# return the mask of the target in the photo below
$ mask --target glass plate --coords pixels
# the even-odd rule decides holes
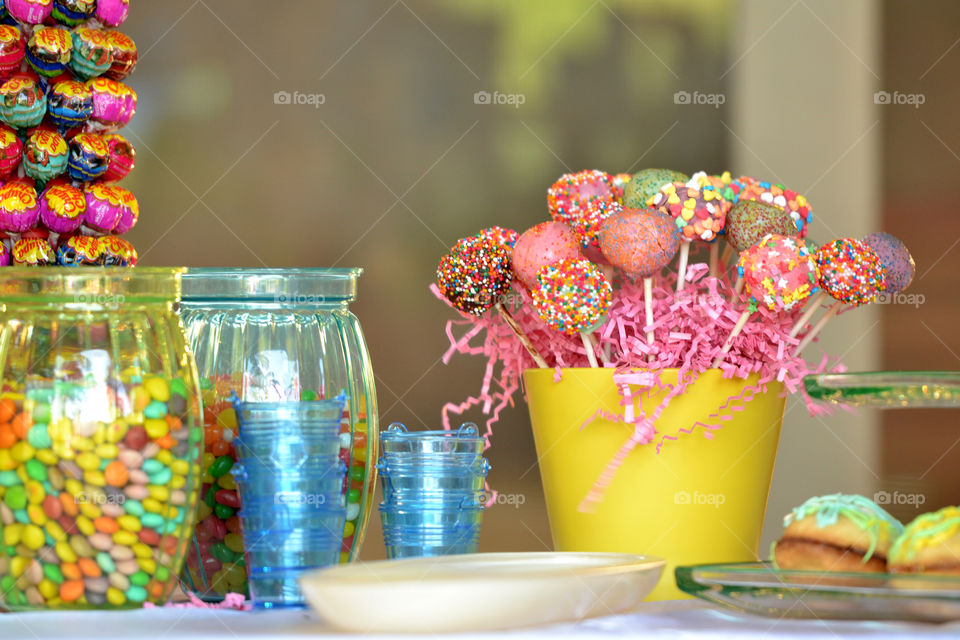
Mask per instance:
[[[882,574],[779,570],[766,562],[756,562],[676,567],[677,586],[686,593],[730,609],[768,617],[810,619],[884,620],[939,622],[960,620],[960,577],[907,574]]]
[[[960,372],[946,371],[878,371],[874,372],[835,373],[812,375],[803,378],[807,393],[815,400],[837,404],[883,408],[925,408],[960,407]]]

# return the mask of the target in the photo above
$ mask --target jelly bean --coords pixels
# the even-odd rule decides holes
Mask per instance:
[[[217,503],[236,509],[240,508],[241,505],[239,496],[236,492],[223,489],[216,491],[214,498]]]
[[[115,487],[122,487],[127,484],[129,477],[129,472],[124,463],[118,460],[114,460],[108,464],[104,472],[105,479],[108,484]]]
[[[169,433],[170,427],[166,420],[160,419],[146,419],[144,422],[144,426],[148,437],[155,440],[164,437]]]
[[[0,471],[0,486],[5,487],[10,487],[16,485],[23,484],[17,473],[11,470]]]
[[[223,504],[219,503],[215,505],[214,510],[215,515],[221,520],[226,520],[234,515],[235,509]]]
[[[210,446],[210,452],[215,456],[220,457],[229,455],[232,450],[232,445],[224,439],[219,439]]]
[[[142,587],[147,585],[150,579],[149,575],[142,570],[138,570],[129,576],[132,585]]]
[[[73,602],[79,599],[84,594],[84,584],[82,580],[77,579],[63,582],[60,586],[59,593],[60,598],[65,602]]]
[[[129,449],[138,451],[143,450],[148,441],[148,436],[145,429],[141,426],[137,425],[130,428],[127,432],[124,438],[124,443]]]
[[[244,549],[242,536],[236,533],[228,533],[225,537],[224,542],[229,550],[235,553],[243,553]]]
[[[211,552],[213,556],[222,562],[228,562],[232,560],[233,556],[233,552],[229,549],[225,543],[221,542],[217,542],[211,546]]]
[[[3,498],[6,505],[12,509],[16,510],[25,508],[27,501],[26,491],[23,486],[17,485],[8,488]]]
[[[115,606],[122,606],[126,601],[126,596],[123,591],[111,586],[106,593],[106,598],[108,603]],[[116,573],[111,575],[117,575]]]
[[[149,419],[163,419],[167,414],[167,406],[162,402],[153,399],[143,411],[145,417]]]
[[[162,402],[167,402],[170,397],[170,389],[167,382],[161,377],[157,376],[150,376],[144,379],[143,385],[145,389],[153,399]]]
[[[224,455],[224,456],[217,457],[213,464],[210,465],[209,472],[212,477],[218,478],[228,472],[232,468],[234,463],[233,459],[229,456]]]
[[[29,444],[36,449],[48,449],[52,444],[52,440],[49,434],[47,424],[35,424],[28,432],[27,437]],[[0,447],[2,447],[2,442],[0,442]]]

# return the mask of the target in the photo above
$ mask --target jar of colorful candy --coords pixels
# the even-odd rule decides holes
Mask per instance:
[[[185,275],[181,315],[199,366],[204,412],[203,482],[195,535],[183,576],[186,585],[205,600],[218,600],[227,592],[247,593],[242,532],[237,514],[241,502],[230,471],[236,460],[233,442],[237,432],[237,418],[229,398],[234,391],[245,402],[311,401],[346,394],[347,400],[341,423],[341,458],[349,469],[343,490],[348,508],[339,561],[346,562],[356,558],[368,523],[376,477],[377,417],[373,373],[361,327],[347,306],[355,300],[360,269],[218,269],[192,269]]]
[[[78,608],[119,608],[166,602],[177,582],[193,528],[197,502],[203,439],[196,368],[173,305],[179,297],[181,270],[84,267],[54,271],[23,267],[0,269],[0,552],[0,607],[15,610]]]

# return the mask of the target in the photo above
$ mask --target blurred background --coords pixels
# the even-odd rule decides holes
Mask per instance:
[[[438,258],[458,239],[493,223],[522,230],[546,219],[545,190],[563,172],[595,167],[614,173],[657,167],[748,174],[782,183],[808,196],[816,216],[809,236],[818,242],[882,229],[900,236],[914,252],[918,270],[909,303],[879,305],[839,317],[814,349],[842,356],[850,369],[957,369],[960,365],[956,289],[960,281],[960,220],[954,210],[960,186],[960,135],[954,111],[960,92],[960,4],[937,1],[869,0],[409,0],[356,2],[345,0],[169,0],[137,3],[124,29],[137,41],[142,57],[131,84],[140,94],[138,115],[125,132],[138,149],[137,168],[126,183],[138,195],[144,215],[131,236],[144,264],[204,266],[360,266],[366,270],[354,311],[364,325],[375,368],[382,424],[439,427],[441,405],[477,393],[485,362],[461,356],[442,365],[450,310],[428,292]],[[764,539],[777,538],[781,515],[811,495],[840,491],[892,495],[890,510],[903,519],[960,500],[960,431],[949,411],[862,412],[810,419],[799,399],[790,398],[786,413]],[[519,395],[494,428],[491,485],[517,499],[487,512],[482,550],[544,550],[551,545],[526,407]],[[384,551],[375,521],[363,556],[380,558]]]

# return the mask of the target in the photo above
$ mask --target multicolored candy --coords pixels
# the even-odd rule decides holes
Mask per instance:
[[[601,204],[609,204],[616,200],[612,179],[607,173],[597,170],[585,170],[574,173],[563,175],[549,188],[547,194],[548,210],[553,220],[565,223],[573,227],[578,217],[583,214],[591,208]]]
[[[99,135],[88,133],[79,133],[70,142],[70,153],[68,165],[69,174],[73,179],[87,182],[95,180],[104,174],[107,170],[109,159],[109,148],[107,142]]]
[[[802,239],[806,237],[808,226],[812,220],[812,211],[805,197],[780,185],[764,181],[758,181],[746,176],[737,179],[740,200],[756,200],[782,208],[790,215],[797,229],[797,236]]]
[[[107,40],[110,50],[112,63],[105,75],[117,81],[122,81],[132,73],[138,61],[138,52],[134,41],[126,35],[118,31],[112,30],[107,32]]]
[[[98,237],[75,235],[60,243],[56,252],[57,264],[61,266],[90,266],[102,264],[103,248]]]
[[[0,187],[0,231],[15,233],[22,233],[35,226],[39,218],[39,206],[36,192],[31,186],[19,181],[11,181]]]
[[[785,236],[797,236],[797,231],[790,216],[782,208],[754,200],[743,200],[736,203],[731,209],[726,218],[725,228],[726,239],[737,252],[742,252],[759,243],[768,235],[773,234]]]
[[[612,186],[616,200],[622,204],[623,202],[624,191],[627,184],[631,181],[632,177],[630,173],[619,173],[611,176]]]
[[[648,200],[659,192],[662,187],[668,184],[679,182],[684,183],[690,180],[690,176],[677,171],[665,169],[649,168],[635,173],[625,187],[622,202],[623,206],[628,209],[642,209],[647,207]]]
[[[0,86],[0,118],[7,124],[16,129],[26,129],[38,126],[42,121],[46,112],[47,100],[37,81],[26,75],[18,74],[10,78]]]
[[[647,204],[672,217],[677,227],[681,229],[684,241],[691,242],[695,240],[709,243],[715,241],[725,226],[726,215],[731,207],[730,202],[722,198],[706,179],[706,174],[697,174],[685,183],[675,182],[663,186],[660,191],[649,199]]]
[[[819,281],[824,290],[841,303],[858,306],[875,301],[880,294],[886,290],[886,273],[879,256],[871,247],[853,238],[841,238],[825,244],[818,250],[816,256],[819,272]]]
[[[54,27],[41,27],[34,30],[27,42],[26,58],[31,67],[40,75],[49,78],[54,77],[64,72],[70,62],[73,49],[73,44],[70,32],[65,29]]]
[[[83,80],[87,80],[99,76],[111,68],[112,62],[111,53],[112,49],[106,32],[97,29],[85,28],[79,28],[73,31],[72,54],[70,61],[70,67],[74,74]]]
[[[515,230],[498,226],[486,228],[477,233],[478,236],[490,239],[504,247],[509,251],[513,248],[516,242],[519,237],[519,233]]]
[[[138,255],[136,250],[133,245],[124,239],[113,236],[105,236],[98,239],[102,253],[103,266],[131,267],[136,266],[138,259]]]
[[[45,129],[38,129],[27,139],[23,153],[23,165],[25,173],[39,182],[45,183],[63,173],[66,168],[68,160],[68,147],[66,141],[58,133]]]
[[[93,100],[91,91],[85,84],[77,81],[67,80],[55,83],[50,89],[48,95],[48,112],[51,119],[61,132],[65,132],[70,129],[80,127],[87,121],[93,110]]]
[[[15,266],[39,266],[52,265],[56,264],[56,255],[53,249],[47,240],[42,238],[22,238],[14,244],[11,254],[12,258],[12,264]]]
[[[762,306],[772,311],[787,312],[802,307],[810,296],[818,290],[818,265],[802,240],[790,236],[771,234],[741,253],[737,266],[739,275],[743,280],[748,299],[749,310],[753,311]]]
[[[40,221],[50,230],[59,234],[65,234],[74,232],[79,228],[83,221],[86,208],[86,202],[83,192],[71,185],[55,184],[47,188],[41,195],[39,199]]]
[[[447,255],[441,258],[437,271],[437,283],[444,296],[461,312],[477,316],[481,316],[489,309],[500,302],[503,297],[510,289],[513,276],[510,264],[510,259],[504,247],[488,238],[473,236],[459,240]]]
[[[97,0],[54,0],[53,4],[52,13],[54,19],[63,24],[73,27],[90,18],[93,14]]]
[[[612,300],[612,286],[599,268],[587,259],[566,259],[542,267],[538,274],[538,286],[532,290],[532,302],[542,320],[554,330],[570,335],[590,331],[605,318]]]
[[[83,225],[94,235],[105,235],[111,233],[120,222],[123,215],[123,209],[124,205],[121,193],[113,185],[99,184],[90,184],[85,190],[86,209],[84,215]]]

